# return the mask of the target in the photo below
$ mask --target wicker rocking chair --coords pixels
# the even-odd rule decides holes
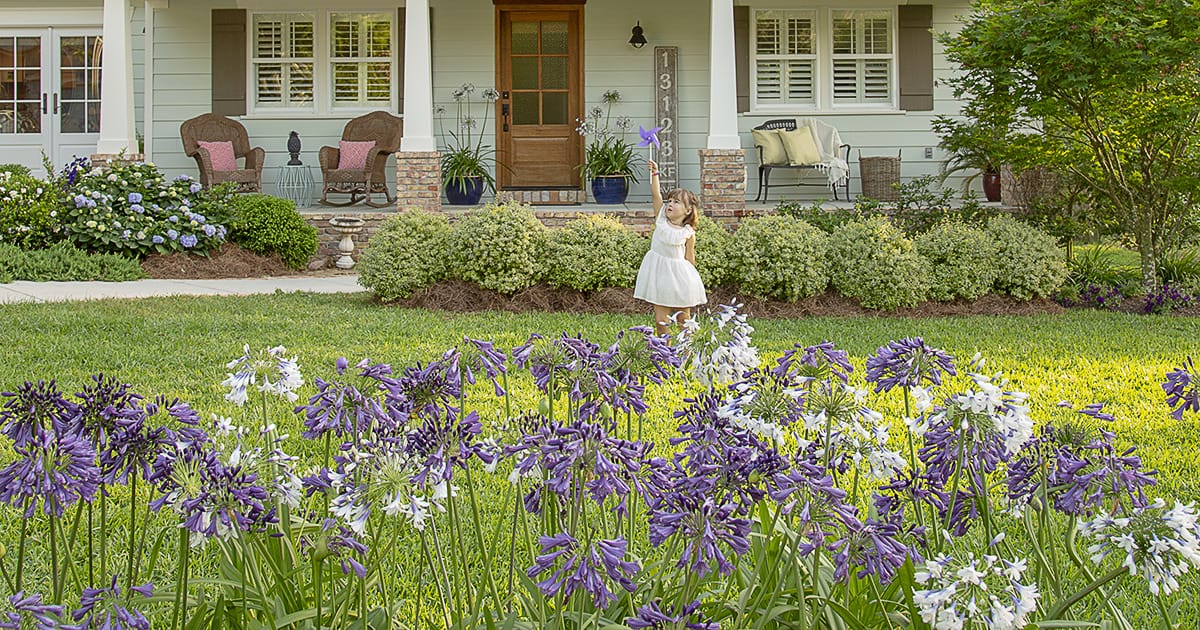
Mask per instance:
[[[236,182],[238,192],[261,192],[261,175],[265,159],[265,150],[260,147],[251,148],[247,132],[244,126],[239,122],[223,116],[207,113],[182,122],[180,129],[185,154],[195,159],[198,166],[200,183],[206,187],[226,182]],[[231,142],[235,159],[244,159],[244,168],[232,170],[215,170],[209,150],[199,145],[200,141],[209,142]]]
[[[385,170],[388,156],[399,150],[402,137],[402,119],[385,111],[375,111],[350,120],[346,123],[342,136],[342,141],[355,142],[375,141],[375,145],[366,156],[365,166],[360,169],[339,169],[341,154],[339,147],[325,146],[320,149],[319,158],[323,181],[321,204],[336,206],[346,206],[364,200],[367,205],[374,207],[385,207],[394,202],[395,198],[388,188]],[[339,203],[328,200],[329,193],[350,195],[348,201]],[[383,193],[386,202],[380,204],[373,202],[372,193]]]

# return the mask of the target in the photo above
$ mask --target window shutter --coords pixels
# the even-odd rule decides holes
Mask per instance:
[[[932,5],[899,5],[898,63],[899,67],[899,107],[904,110],[913,111],[929,111],[933,109],[933,56]]]
[[[735,53],[737,112],[746,112],[750,111],[750,69],[749,65],[750,27],[750,6],[734,6]]]
[[[246,94],[246,11],[242,9],[214,9],[211,13],[211,109],[213,113],[228,116],[244,115],[247,111]]]

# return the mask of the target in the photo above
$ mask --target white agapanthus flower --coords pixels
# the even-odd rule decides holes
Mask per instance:
[[[1035,610],[1039,594],[1036,585],[1020,582],[1027,566],[1023,559],[1009,561],[988,554],[978,558],[968,553],[964,558],[960,559],[945,555],[929,560],[914,575],[916,582],[928,588],[914,592],[913,600],[922,619],[936,630],[955,630],[980,626],[995,630],[1017,630],[1025,627],[1027,616]]]
[[[295,392],[304,382],[295,357],[286,358],[286,348],[279,346],[267,349],[252,357],[248,344],[243,346],[244,354],[228,363],[225,368],[233,370],[221,384],[229,389],[225,399],[241,407],[248,401],[248,390],[251,385],[257,385],[258,390],[283,397],[294,403],[299,397]]]
[[[977,389],[955,394],[948,399],[948,404],[961,413],[961,428],[973,431],[977,434],[994,434],[1003,444],[1006,459],[1013,457],[1034,434],[1034,423],[1027,405],[1028,393],[1004,390],[1008,382],[999,375],[990,377],[972,372],[971,376]],[[939,422],[945,417],[943,412],[929,417],[929,425]]]
[[[752,326],[747,323],[746,315],[737,313],[740,304],[719,305],[716,312],[706,316],[696,316],[685,321],[678,336],[680,351],[696,379],[706,386],[722,386],[738,380],[748,371],[758,366],[760,362],[757,349],[751,343]]]
[[[1148,506],[1135,509],[1129,517],[1099,516],[1081,526],[1081,532],[1097,539],[1088,549],[1094,563],[1099,564],[1110,555],[1116,555],[1131,575],[1143,574],[1147,580],[1149,591],[1154,595],[1169,595],[1179,589],[1178,577],[1188,572],[1190,567],[1200,568],[1200,528],[1197,524],[1197,511],[1194,503],[1184,504],[1178,501],[1168,511],[1164,499],[1158,498]]]

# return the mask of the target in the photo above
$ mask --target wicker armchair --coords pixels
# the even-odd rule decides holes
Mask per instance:
[[[199,182],[206,187],[226,182],[236,182],[238,192],[261,192],[261,174],[265,159],[265,151],[260,147],[251,148],[247,132],[244,126],[239,122],[223,116],[207,113],[184,121],[180,128],[185,153],[196,160],[199,170]],[[244,158],[244,168],[231,171],[214,171],[210,152],[199,145],[198,141],[218,142],[231,141],[236,160]]]
[[[340,151],[338,147],[325,146],[320,149],[319,158],[323,181],[322,204],[337,206],[351,205],[365,199],[366,204],[373,207],[384,207],[394,202],[395,198],[388,188],[385,170],[388,156],[399,150],[402,137],[402,118],[383,111],[376,111],[352,119],[345,124],[341,140],[354,142],[374,141],[376,146],[368,153],[364,169],[339,169]],[[349,200],[339,203],[330,201],[327,195],[331,193],[349,195]],[[383,193],[385,203],[379,204],[372,202],[372,193]]]

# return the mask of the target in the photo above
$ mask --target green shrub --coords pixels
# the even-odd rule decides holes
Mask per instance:
[[[110,169],[96,168],[84,174],[75,171],[75,181],[68,190],[65,204],[60,207],[60,216],[66,235],[79,246],[90,251],[119,253],[141,256],[151,253],[187,252],[204,253],[216,248],[225,240],[227,227],[217,220],[209,220],[208,215],[228,202],[230,187],[204,188],[185,174],[168,182],[155,166],[145,163],[116,165]]]
[[[236,195],[231,203],[230,230],[230,240],[253,252],[261,254],[277,253],[289,268],[302,269],[318,249],[317,231],[296,211],[294,201],[261,194]]]
[[[27,248],[37,248],[44,247],[57,240],[61,230],[57,217],[58,200],[49,183],[28,175],[28,168],[25,174],[8,170],[0,171],[0,243],[8,243]]]
[[[819,294],[825,290],[829,281],[827,257],[828,235],[802,220],[780,215],[768,215],[747,220],[733,233],[728,245],[728,256],[734,278],[742,290],[751,295],[777,298],[790,301]]]
[[[940,222],[915,239],[916,251],[930,263],[930,275],[929,298],[938,301],[950,301],[956,299],[973,300],[989,292],[994,284],[996,273],[993,263],[995,246],[983,230],[956,220]]]
[[[33,250],[24,250],[13,245],[0,243],[0,282],[10,282],[16,280],[44,282],[49,281],[123,281],[140,279],[146,276],[136,260],[116,254],[95,254],[79,249],[69,242],[59,242],[45,249]]]
[[[537,278],[540,252],[544,246],[546,230],[529,206],[515,202],[500,204],[490,203],[472,212],[455,225],[451,234],[449,252],[451,275],[505,294],[510,294],[531,286]]]
[[[830,276],[833,286],[844,296],[857,299],[864,308],[890,310],[904,306],[913,306],[926,299],[929,287],[929,262],[918,253],[912,241],[885,217],[877,216],[866,220],[847,223],[832,233],[829,246]]]
[[[705,286],[712,288],[735,282],[734,271],[731,265],[729,246],[732,237],[720,224],[706,216],[701,216],[696,233],[695,254],[697,269]]]
[[[1052,295],[1065,281],[1067,272],[1064,256],[1053,237],[1027,224],[1008,216],[1000,215],[988,221],[986,231],[992,239],[996,247],[995,267],[997,272],[995,287],[998,292],[1025,300]]]
[[[864,202],[856,205],[854,211],[850,211],[840,208],[826,208],[821,201],[816,201],[808,205],[804,205],[797,201],[783,202],[774,209],[779,214],[803,220],[827,233],[848,222],[863,218],[862,210],[877,211],[879,207],[878,202],[861,197]]]
[[[411,296],[415,291],[445,279],[449,269],[445,253],[452,229],[444,215],[413,208],[385,220],[371,239],[359,262],[360,284],[371,291],[381,300],[390,301]]]
[[[8,173],[25,177],[31,176],[31,172],[29,168],[21,164],[11,163],[7,163],[3,164],[0,164],[0,174]]]
[[[632,287],[636,279],[639,265],[649,246],[648,239],[639,236],[610,215],[585,215],[571,221],[561,228],[549,231],[540,262],[541,276],[551,286],[587,291],[607,287]]]

